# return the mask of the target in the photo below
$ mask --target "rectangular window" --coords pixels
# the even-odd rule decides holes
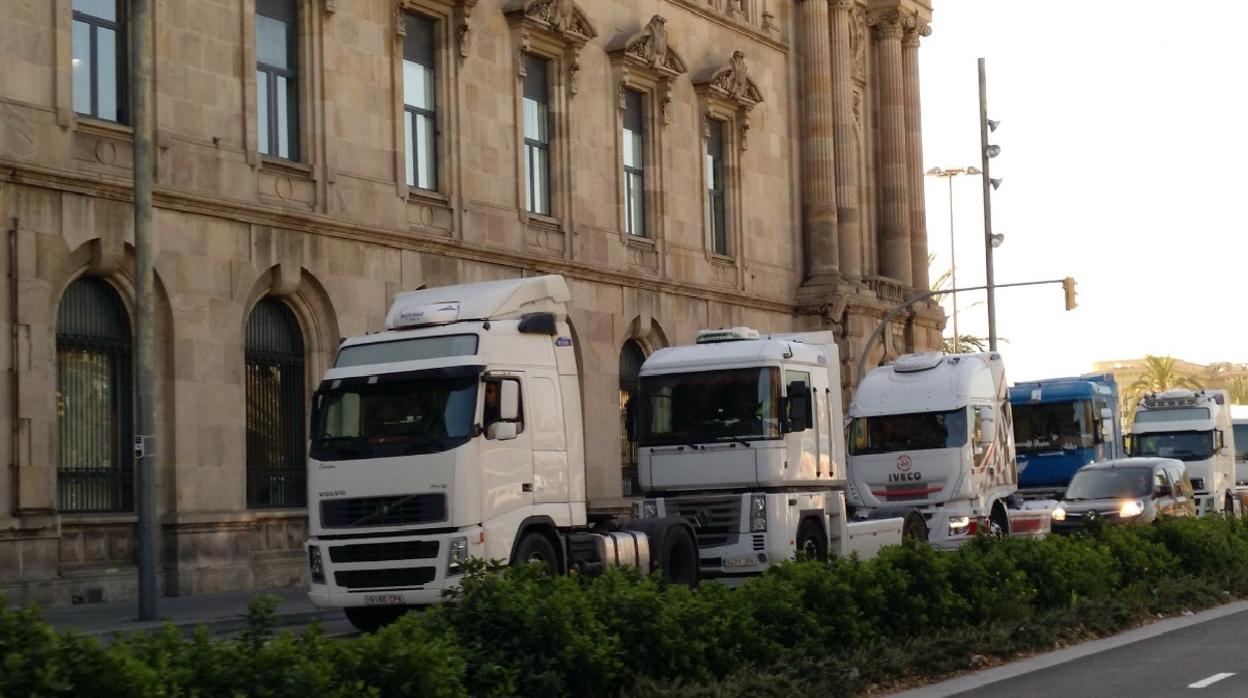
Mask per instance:
[[[532,214],[549,215],[551,210],[550,183],[550,136],[548,86],[548,60],[525,53],[524,58],[525,69],[523,105],[524,146],[526,185],[526,208]]]
[[[261,153],[291,160],[298,160],[298,51],[298,14],[295,0],[256,0],[256,48],[257,122],[258,148]]]
[[[74,112],[95,118],[122,123],[126,121],[125,71],[127,52],[125,41],[125,23],[120,0],[72,0],[72,95]]]
[[[403,72],[404,120],[406,158],[406,180],[408,185],[426,190],[437,190],[437,149],[435,91],[435,25],[434,20],[408,13],[405,17],[406,29],[404,43]]]
[[[707,197],[712,250],[714,254],[729,255],[726,213],[726,196],[724,154],[724,122],[710,119],[709,126],[710,133],[707,143],[706,161]]]
[[[626,90],[622,137],[623,145],[624,188],[626,213],[625,218],[625,230],[629,235],[646,236],[645,215],[645,187],[644,183],[645,139],[644,97],[641,93],[633,90]]]

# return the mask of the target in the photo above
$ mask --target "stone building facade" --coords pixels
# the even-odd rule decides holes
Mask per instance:
[[[923,0],[198,0],[155,4],[155,171],[158,493],[161,583],[167,594],[298,584],[304,577],[305,498],[301,476],[308,398],[342,337],[380,329],[391,296],[401,290],[538,273],[563,273],[573,290],[571,317],[584,377],[589,493],[596,507],[622,506],[631,488],[621,414],[642,358],[657,347],[691,341],[699,328],[747,325],[766,331],[827,328],[839,333],[846,387],[866,338],[889,309],[927,282],[917,50],[932,13]],[[87,601],[135,594],[132,431],[133,236],[126,38],[125,0],[11,0],[0,23],[0,217],[4,229],[0,357],[0,447],[10,464],[0,483],[0,590],[14,600]],[[890,328],[872,363],[908,350],[939,347],[943,314],[925,305]]]

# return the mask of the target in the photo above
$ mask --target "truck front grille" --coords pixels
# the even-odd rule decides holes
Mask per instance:
[[[349,589],[382,588],[393,588],[417,586],[427,584],[435,578],[436,572],[435,567],[417,567],[411,568],[339,571],[335,573],[335,581],[340,586]]]
[[[403,541],[372,544],[347,545],[330,547],[329,554],[331,561],[337,563],[375,562],[393,560],[426,559],[437,558],[439,546],[438,541]]]
[[[727,497],[694,497],[669,500],[674,510],[670,513],[687,520],[694,527],[700,548],[715,547],[738,542],[741,525],[741,496],[729,496]]]
[[[326,500],[321,501],[321,524],[327,528],[375,527],[420,524],[440,522],[446,520],[446,496],[440,493],[418,494]]]

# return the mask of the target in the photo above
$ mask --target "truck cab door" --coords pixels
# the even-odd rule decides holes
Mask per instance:
[[[814,480],[822,470],[819,447],[819,424],[815,410],[816,396],[811,381],[811,374],[807,371],[786,370],[784,374],[786,390],[785,404],[787,412],[784,416],[785,436],[789,474],[786,479],[803,480]],[[794,418],[800,413],[800,421]]]
[[[534,474],[531,430],[526,422],[530,400],[524,374],[517,372],[488,375],[482,380],[482,432],[481,467],[482,517],[486,520],[532,505],[534,500]],[[497,396],[491,405],[491,391]],[[513,400],[514,404],[505,404]]]

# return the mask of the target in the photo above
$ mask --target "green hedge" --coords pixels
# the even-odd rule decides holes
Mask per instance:
[[[1009,540],[978,539],[951,553],[911,544],[888,548],[871,561],[841,560],[784,564],[734,590],[708,583],[695,591],[617,570],[599,578],[546,577],[536,567],[472,572],[452,603],[410,615],[377,633],[347,640],[328,639],[317,627],[297,635],[272,633],[272,598],[253,604],[251,630],[234,639],[216,639],[201,630],[189,639],[171,626],[157,633],[125,635],[107,644],[77,633],[55,633],[34,610],[0,610],[0,697],[75,695],[108,696],[556,696],[643,696],[852,695],[877,685],[943,674],[1120,630],[1155,615],[1202,607],[1248,593],[1248,525],[1238,520],[1210,518],[1167,522],[1144,528],[1103,527],[1083,537]]]

